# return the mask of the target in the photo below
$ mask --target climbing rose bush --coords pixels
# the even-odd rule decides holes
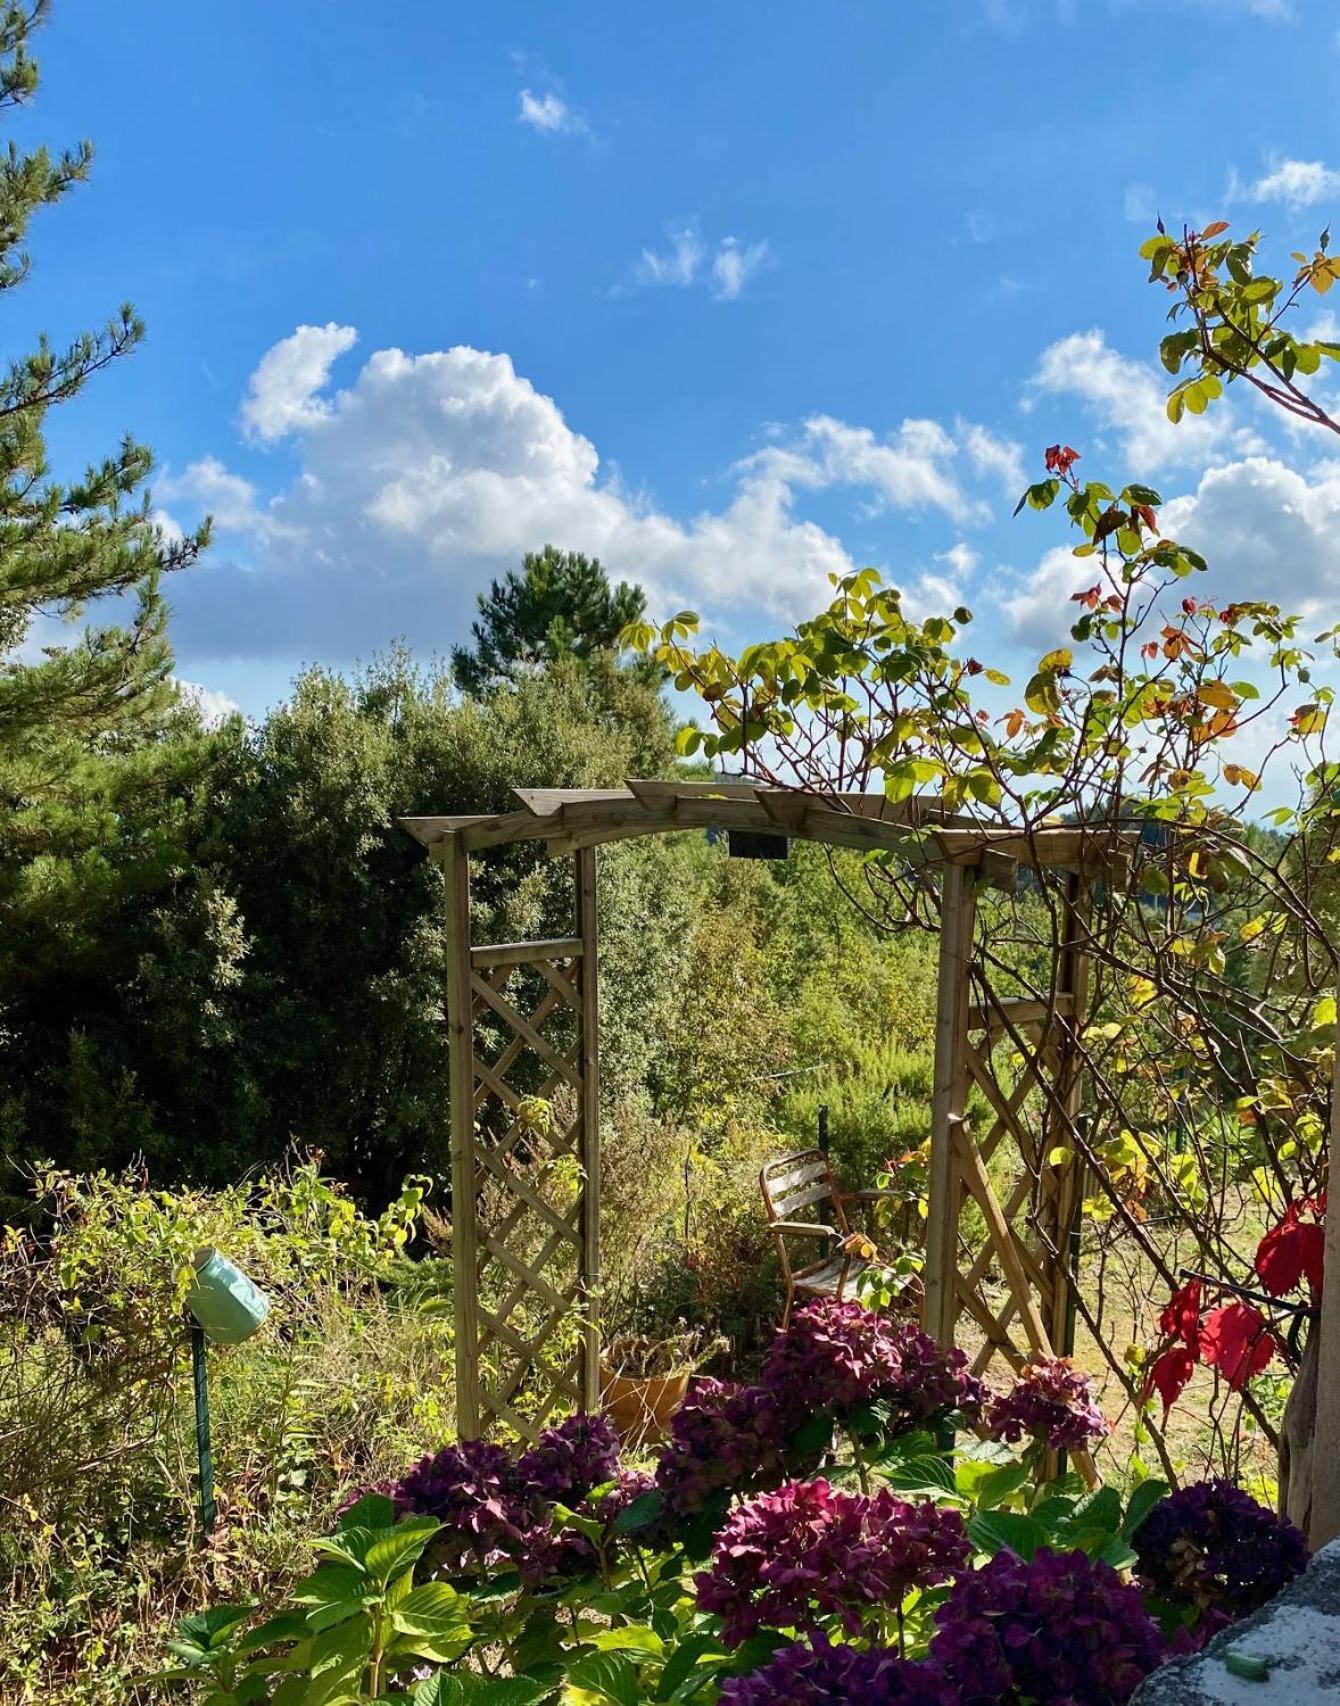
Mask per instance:
[[[879,1401],[891,1411],[890,1431],[929,1425],[956,1414],[970,1423],[978,1418],[988,1394],[985,1385],[968,1371],[966,1356],[959,1350],[942,1351],[930,1336],[909,1323],[897,1324],[854,1301],[822,1300],[803,1305],[774,1339],[764,1371],[764,1383],[787,1413],[800,1418],[820,1409],[842,1414],[862,1404]]]
[[[673,1417],[670,1436],[658,1460],[655,1478],[669,1514],[680,1519],[693,1518],[721,1494],[758,1492],[779,1486],[788,1474],[788,1449],[793,1427],[771,1390],[702,1378]]]
[[[862,1634],[880,1613],[897,1609],[911,1589],[937,1587],[968,1562],[972,1549],[960,1514],[930,1503],[908,1504],[885,1490],[873,1496],[843,1492],[820,1480],[790,1483],[775,1493],[759,1496],[736,1508],[718,1537],[710,1568],[696,1576],[698,1607],[722,1617],[724,1641],[734,1647],[763,1627],[811,1630],[824,1618],[836,1618],[849,1634]]]
[[[1170,1650],[1161,1630],[1144,1609],[1138,1590],[1124,1583],[1112,1568],[1079,1552],[1056,1553],[1041,1547],[1030,1562],[1001,1551],[977,1572],[962,1574],[936,1616],[937,1629],[928,1655],[956,1681],[960,1706],[998,1706],[1023,1699],[1041,1706],[1122,1706],[1143,1677],[1165,1660]]]
[[[1090,1380],[1066,1358],[1040,1358],[1027,1365],[1009,1392],[993,1400],[986,1419],[992,1438],[1015,1444],[1030,1436],[1053,1450],[1082,1450],[1105,1438],[1110,1430],[1093,1397]]]
[[[1156,1504],[1131,1538],[1137,1555],[1136,1576],[1144,1588],[1218,1626],[1256,1610],[1303,1572],[1310,1553],[1302,1532],[1225,1479],[1214,1479],[1184,1487]]]
[[[833,1645],[820,1633],[807,1642],[797,1642],[780,1649],[767,1664],[743,1677],[729,1678],[723,1683],[720,1696],[722,1706],[825,1706],[829,1703],[861,1702],[863,1706],[959,1706],[962,1692],[942,1668],[929,1662],[907,1662],[889,1649]]]

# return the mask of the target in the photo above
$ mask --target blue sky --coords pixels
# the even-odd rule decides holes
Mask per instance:
[[[1214,559],[1215,591],[1261,590],[1320,611],[1340,587],[1333,547],[1340,481],[1329,444],[1289,436],[1247,398],[1174,432],[1163,420],[1155,351],[1164,309],[1134,255],[1153,218],[1262,225],[1280,262],[1340,208],[1340,14],[1331,0],[839,0],[828,5],[531,3],[398,0],[394,6],[60,0],[40,46],[45,88],[18,128],[23,140],[94,139],[95,178],[33,230],[34,280],[9,302],[11,350],[45,327],[59,339],[131,299],[149,322],[148,344],[51,423],[58,458],[95,454],[128,427],[157,450],[156,496],[169,525],[216,513],[218,544],[172,591],[180,674],[259,714],[307,660],[344,665],[400,635],[425,655],[462,637],[477,590],[544,541],[600,554],[615,574],[647,583],[654,612],[693,605],[725,641],[754,640],[819,605],[828,568],[873,561],[928,611],[962,599],[979,612],[978,653],[1019,657],[1047,642],[1079,580],[1058,521],[1010,517],[1020,478],[1058,438],[1079,446],[1094,477],[1149,479],[1175,500],[1173,521]]]

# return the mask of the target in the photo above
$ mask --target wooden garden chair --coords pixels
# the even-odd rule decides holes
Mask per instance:
[[[846,1213],[846,1203],[875,1201],[900,1194],[876,1189],[841,1192],[827,1155],[817,1148],[788,1154],[765,1164],[760,1171],[760,1188],[778,1252],[786,1288],[786,1302],[782,1325],[787,1325],[797,1295],[806,1298],[832,1297],[840,1300],[856,1286],[871,1261],[849,1244],[853,1234]],[[815,1261],[793,1268],[789,1241],[801,1238],[838,1245],[836,1250],[824,1250]],[[813,1217],[819,1204],[827,1208],[831,1217],[827,1224]],[[797,1218],[805,1210],[810,1211],[810,1218]]]

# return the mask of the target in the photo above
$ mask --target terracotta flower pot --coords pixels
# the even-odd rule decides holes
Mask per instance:
[[[619,1374],[601,1362],[601,1407],[625,1442],[631,1444],[653,1443],[665,1438],[672,1417],[687,1393],[691,1372],[687,1370],[666,1376],[638,1377]]]

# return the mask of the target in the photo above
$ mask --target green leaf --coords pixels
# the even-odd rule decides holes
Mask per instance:
[[[613,1532],[620,1536],[632,1535],[654,1523],[661,1516],[664,1506],[663,1498],[659,1491],[653,1489],[639,1495],[617,1515],[612,1526]]]
[[[904,1459],[880,1470],[882,1477],[891,1489],[900,1493],[936,1498],[943,1496],[958,1498],[954,1469],[944,1456],[927,1454]]]
[[[655,1697],[658,1702],[668,1702],[706,1659],[725,1659],[729,1654],[717,1638],[707,1632],[688,1635],[677,1644],[664,1665]]]
[[[419,1683],[413,1695],[413,1706],[533,1706],[552,1692],[551,1685],[532,1677],[490,1678],[467,1672],[443,1672]]]
[[[995,1510],[976,1513],[967,1523],[968,1534],[979,1550],[991,1556],[1006,1548],[1025,1561],[1031,1560],[1039,1547],[1047,1543],[1048,1535],[1041,1525],[1031,1517],[1015,1513]]]
[[[1156,1479],[1150,1479],[1140,1483],[1131,1496],[1120,1532],[1128,1540],[1132,1538],[1147,1515],[1171,1490],[1166,1482]]]
[[[1039,715],[1050,715],[1060,711],[1061,699],[1056,676],[1051,673],[1040,671],[1031,678],[1025,690],[1025,701],[1028,707]]]
[[[393,1576],[411,1568],[418,1561],[429,1542],[443,1527],[436,1519],[425,1517],[406,1520],[389,1530],[380,1531],[366,1550],[365,1567],[372,1578],[383,1586]]]
[[[619,1653],[595,1652],[584,1657],[569,1670],[568,1677],[570,1683],[618,1706],[638,1706],[639,1694],[637,1671],[627,1657]]]
[[[183,1618],[176,1626],[174,1639],[168,1643],[169,1649],[185,1659],[193,1653],[204,1655],[217,1653],[229,1647],[232,1636],[248,1622],[256,1610],[256,1603],[224,1604],[211,1607]]]
[[[397,1519],[395,1501],[381,1494],[369,1493],[364,1495],[342,1515],[337,1526],[340,1531],[352,1529],[382,1530],[394,1527]]]
[[[634,1653],[657,1659],[662,1657],[664,1649],[662,1638],[649,1626],[632,1624],[603,1630],[590,1637],[589,1641],[598,1651]]]
[[[975,1500],[980,1510],[989,1510],[1026,1485],[1030,1478],[1030,1469],[1026,1463],[1016,1462],[992,1468],[977,1483],[974,1494]]]

